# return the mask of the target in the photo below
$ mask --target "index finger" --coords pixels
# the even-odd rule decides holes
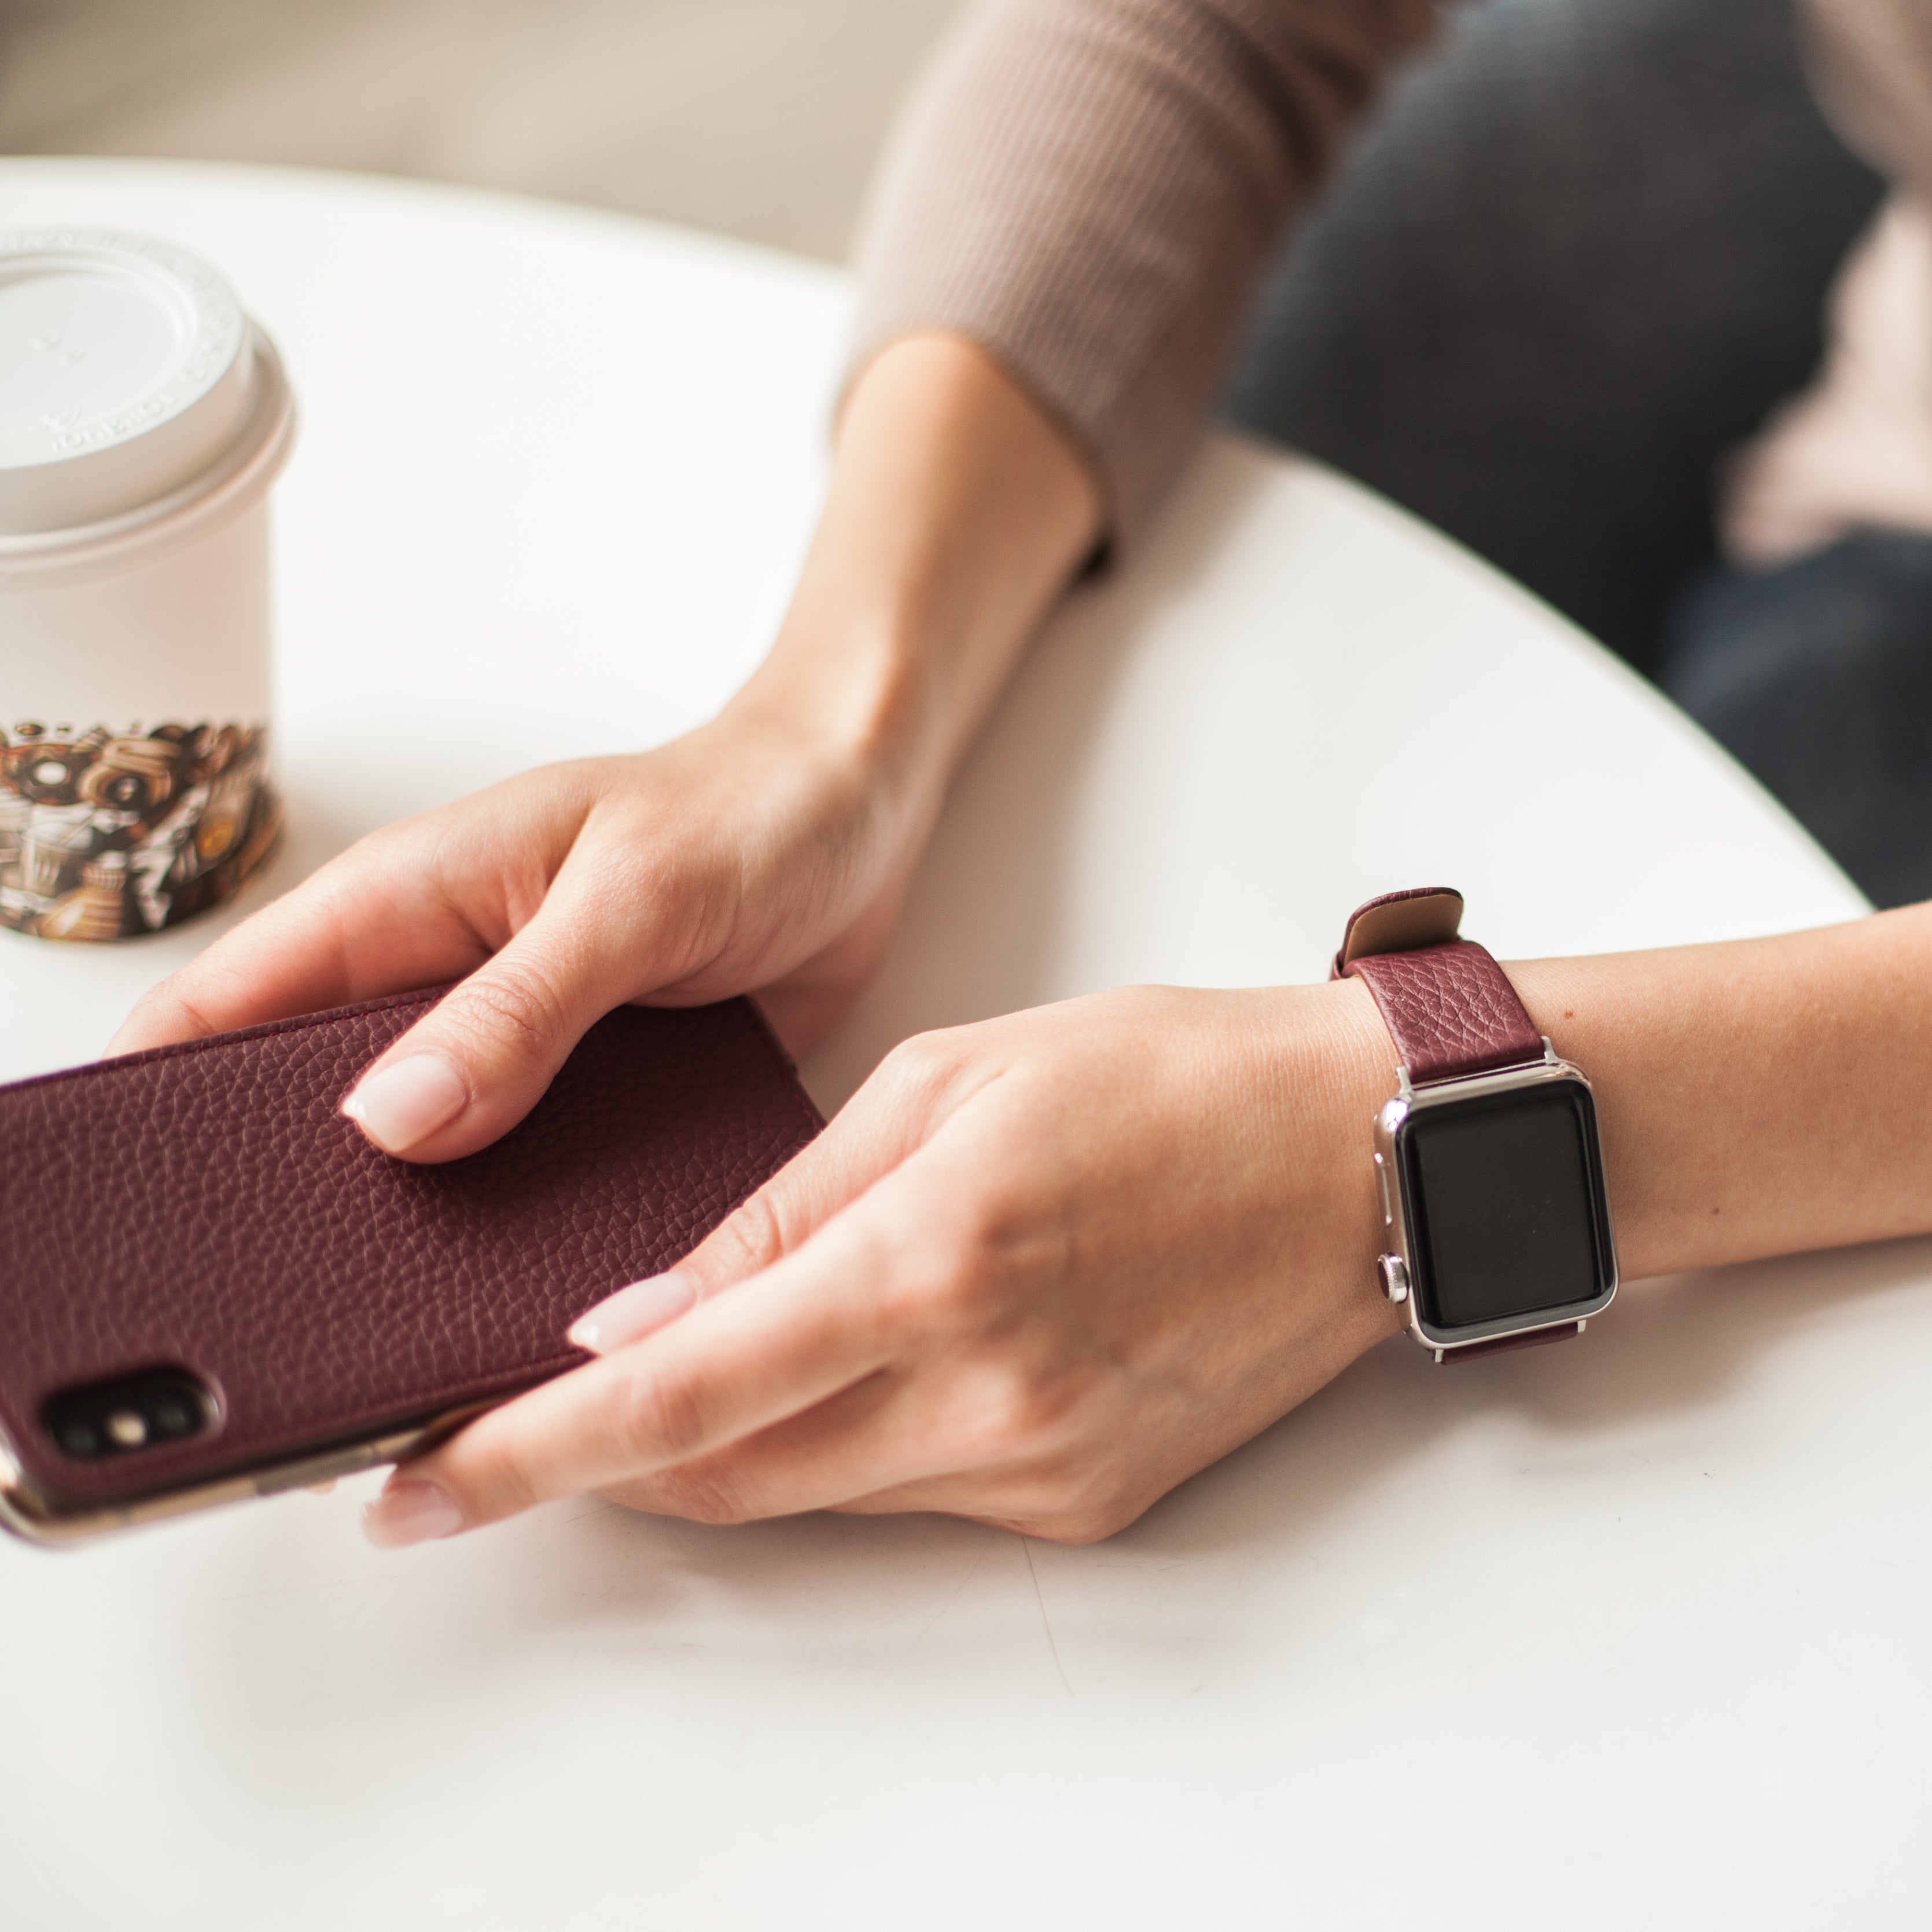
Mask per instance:
[[[883,1298],[874,1292],[887,1264],[884,1242],[868,1227],[842,1218],[794,1254],[728,1294],[703,1303],[667,1330],[558,1378],[481,1418],[437,1449],[399,1469],[364,1519],[371,1540],[387,1548],[482,1526],[551,1498],[610,1486],[704,1455],[814,1406],[886,1366],[893,1354]]]
[[[490,947],[430,880],[372,845],[353,847],[291,892],[256,914],[140,999],[109,1044],[110,1054],[133,1052],[466,975],[489,956]]]

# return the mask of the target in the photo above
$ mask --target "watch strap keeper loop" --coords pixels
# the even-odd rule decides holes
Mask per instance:
[[[1331,977],[1360,977],[1368,985],[1412,1084],[1420,1085],[1538,1060],[1544,1056],[1544,1038],[1503,970],[1482,945],[1456,937],[1463,903],[1461,894],[1451,888],[1430,886],[1388,894],[1367,902],[1351,915]]]
[[[1463,896],[1456,889],[1438,886],[1409,889],[1382,895],[1364,903],[1351,914],[1330,973],[1331,980],[1343,976],[1354,959],[1368,956],[1406,951],[1452,940],[1457,938],[1464,905]]]

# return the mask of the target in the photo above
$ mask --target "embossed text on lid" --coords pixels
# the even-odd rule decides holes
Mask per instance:
[[[248,321],[231,290],[207,263],[172,244],[118,231],[49,228],[0,233],[0,533],[24,534],[73,528],[115,517],[168,495],[218,460],[246,427],[253,406],[255,374]]]

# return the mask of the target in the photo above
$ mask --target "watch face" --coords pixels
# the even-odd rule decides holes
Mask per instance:
[[[1396,1142],[1410,1236],[1412,1270],[1418,1314],[1431,1328],[1448,1330],[1588,1303],[1607,1292],[1614,1278],[1592,1095],[1580,1081],[1556,1078],[1529,1086],[1413,1108]]]

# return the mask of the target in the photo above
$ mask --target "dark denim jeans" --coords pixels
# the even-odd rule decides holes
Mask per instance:
[[[1883,188],[1826,126],[1804,80],[1787,0],[1486,0],[1454,10],[1439,44],[1402,75],[1270,278],[1225,402],[1235,424],[1306,449],[1385,492],[1499,565],[1661,682],[1793,809],[1867,891],[1884,903],[1932,893],[1932,677],[1916,675],[1915,652],[1932,655],[1932,542],[1862,537],[1787,571],[1739,580],[1716,574],[1712,508],[1718,464],[1816,369],[1827,286]]]

